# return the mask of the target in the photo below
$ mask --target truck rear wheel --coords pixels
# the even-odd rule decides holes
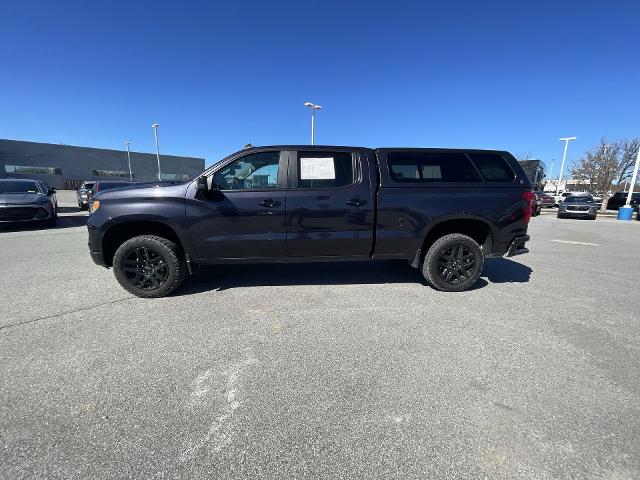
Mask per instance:
[[[113,260],[113,268],[116,279],[124,289],[139,297],[146,298],[156,298],[166,296],[174,290],[184,281],[187,269],[186,262],[177,245],[168,239],[153,235],[140,235],[126,241],[116,250]]]
[[[484,256],[482,250],[476,241],[466,235],[456,233],[446,235],[436,240],[426,253],[422,267],[423,276],[429,285],[438,290],[452,292],[464,291],[470,288],[478,279],[482,271],[484,263]]]

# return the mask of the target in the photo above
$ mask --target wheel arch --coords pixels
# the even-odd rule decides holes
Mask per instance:
[[[470,237],[478,243],[486,254],[492,251],[494,242],[497,235],[497,227],[485,218],[477,215],[469,214],[452,214],[443,216],[429,223],[422,233],[417,251],[411,265],[417,268],[421,260],[424,256],[431,245],[439,238],[445,235],[453,233],[459,233],[464,234]]]
[[[118,247],[131,238],[142,235],[154,235],[168,239],[175,243],[179,248],[182,253],[186,253],[188,247],[185,242],[180,236],[174,227],[161,220],[153,218],[147,218],[143,220],[137,219],[131,219],[117,222],[109,226],[105,231],[102,237],[102,253],[104,260],[105,266],[112,266],[113,261],[113,257]]]

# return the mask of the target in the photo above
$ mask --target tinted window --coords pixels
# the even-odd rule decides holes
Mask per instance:
[[[613,196],[612,198],[621,199],[625,200],[625,202],[628,195],[628,192],[616,192]],[[633,200],[634,199],[636,199],[640,198],[640,193],[634,192],[632,195]]]
[[[39,187],[36,182],[18,181],[0,181],[0,193],[42,193]]]
[[[564,202],[567,203],[593,203],[594,201],[592,197],[590,196],[569,196],[565,198]]]
[[[470,153],[469,155],[480,171],[485,180],[489,182],[510,182],[514,180],[515,176],[513,171],[509,166],[506,161],[501,155],[488,153]]]
[[[298,188],[333,188],[345,186],[354,183],[355,179],[354,172],[354,160],[350,152],[299,152],[298,157]]]
[[[441,153],[423,152],[388,152],[387,158],[390,174],[393,180],[400,182],[478,182],[482,181],[475,169],[464,153],[445,152]]]
[[[225,166],[214,174],[213,182],[222,190],[253,190],[276,189],[278,181],[279,162],[280,152],[262,152],[245,156]]]
[[[62,169],[55,167],[31,166],[27,166],[5,165],[5,170],[7,173],[26,174],[33,174],[56,175],[62,175]]]

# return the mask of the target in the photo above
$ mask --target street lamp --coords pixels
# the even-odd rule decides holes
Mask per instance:
[[[626,207],[630,207],[631,202],[637,178],[640,165],[640,149],[639,147],[637,155],[634,169],[625,205]]]
[[[314,104],[310,102],[305,102],[304,106],[310,109],[312,114],[311,131],[311,145],[314,145],[314,141],[315,121],[315,111],[323,108],[319,105]]]
[[[564,141],[565,143],[563,156],[560,170],[558,183],[556,189],[556,195],[560,194],[559,193],[559,188],[562,176],[564,166],[566,158],[568,146],[569,141],[574,140],[578,137],[565,137],[563,138],[559,138],[559,141]]]
[[[130,141],[126,141],[123,143],[125,143],[127,151],[128,160],[128,164],[130,177],[130,181],[133,181],[132,171],[131,164],[130,151],[129,146],[131,142]]]
[[[154,130],[155,143],[156,149],[157,158],[158,172],[158,181],[161,181],[161,175],[160,158],[158,140],[158,130],[159,124],[155,123],[151,126]]]

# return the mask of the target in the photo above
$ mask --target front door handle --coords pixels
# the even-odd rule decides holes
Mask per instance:
[[[346,202],[346,204],[352,206],[357,206],[355,207],[361,206],[366,204],[366,201],[364,200],[355,199],[351,199]]]
[[[282,205],[280,201],[275,201],[271,199],[265,199],[267,200],[260,201],[259,200],[258,205],[269,208]]]

